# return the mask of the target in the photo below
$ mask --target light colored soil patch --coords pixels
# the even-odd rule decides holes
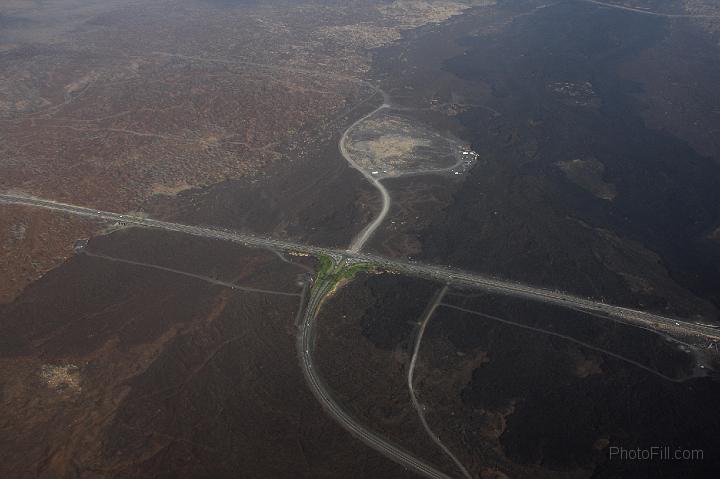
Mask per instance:
[[[603,176],[605,168],[603,164],[594,158],[588,159],[576,159],[557,163],[558,167],[563,171],[569,180],[598,198],[610,201],[614,199],[618,194],[614,185],[603,180]]]
[[[399,23],[402,28],[415,28],[426,24],[443,22],[454,16],[458,15],[467,9],[476,6],[495,5],[495,1],[480,0],[478,1],[438,1],[416,0],[395,0],[394,2],[378,8],[384,17]]]
[[[720,3],[715,0],[683,0],[683,4],[685,11],[689,14],[707,17],[693,19],[693,22],[712,34],[717,34],[720,30]]]
[[[578,83],[572,82],[555,82],[548,85],[548,88],[555,97],[567,104],[576,106],[587,107],[596,107],[600,106],[600,99],[594,90],[593,85],[589,82],[582,82]]]
[[[425,139],[396,135],[384,135],[374,140],[362,142],[358,142],[355,146],[359,149],[365,150],[372,155],[383,158],[404,157],[412,154],[414,150],[420,146],[431,146],[431,142]]]
[[[179,193],[193,188],[194,186],[186,182],[181,182],[174,184],[170,185],[158,184],[154,185],[152,189],[152,194],[158,195],[169,196],[175,196]]]
[[[44,364],[41,368],[40,376],[47,386],[60,392],[79,392],[81,389],[80,369],[74,364],[58,365]]]
[[[397,0],[377,8],[379,15],[375,22],[364,22],[345,25],[321,27],[315,31],[318,36],[337,45],[366,49],[372,49],[387,45],[401,38],[404,31],[432,23],[442,23],[474,6],[486,6],[495,4],[495,0],[459,1]]]
[[[597,359],[584,357],[579,359],[575,364],[575,371],[576,376],[580,378],[584,378],[588,377],[592,375],[601,374],[603,372]]]
[[[48,211],[8,205],[3,205],[0,209],[0,272],[0,304],[12,302],[27,285],[37,280],[49,271],[63,263],[67,258],[73,255],[73,247],[76,240],[91,236],[99,230],[99,225],[76,217],[68,217]]]
[[[354,25],[331,26],[318,29],[317,33],[320,37],[344,46],[353,46],[368,49],[377,48],[391,43],[401,38],[400,30],[396,28],[378,26],[370,24],[356,24]]]
[[[443,136],[426,126],[410,118],[393,113],[381,112],[358,125],[349,135],[346,143],[347,149],[353,160],[364,169],[379,178],[400,176],[406,174],[451,169],[463,165],[463,161],[468,160],[468,168],[474,157],[462,152],[468,150],[456,139]]]
[[[720,241],[720,227],[719,227],[711,233],[708,237],[709,239],[717,241]]]

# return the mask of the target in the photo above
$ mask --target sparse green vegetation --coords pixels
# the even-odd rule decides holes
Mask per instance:
[[[317,258],[320,264],[317,274],[318,279],[325,274],[326,274],[334,267],[335,263],[332,257],[325,255],[318,255]]]
[[[351,279],[358,273],[362,271],[372,271],[375,269],[374,265],[366,263],[357,263],[353,264],[339,272],[339,280],[347,279]]]
[[[332,290],[339,283],[344,280],[351,280],[355,275],[361,271],[369,271],[375,268],[372,264],[364,263],[358,263],[348,264],[346,260],[336,263],[332,257],[325,255],[318,255],[317,258],[320,264],[314,280],[313,291],[321,285],[325,285],[328,291]]]

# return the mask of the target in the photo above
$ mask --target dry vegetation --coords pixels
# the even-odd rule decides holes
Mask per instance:
[[[81,380],[79,366],[72,364],[43,364],[40,370],[40,378],[46,383],[48,387],[59,392],[66,392],[75,393],[81,391]]]
[[[694,20],[699,26],[714,35],[720,34],[720,4],[714,0],[683,0],[683,6],[689,14],[707,17]]]
[[[465,10],[474,6],[485,6],[494,4],[496,2],[491,0],[461,1],[449,1],[445,0],[439,1],[411,0],[396,0],[391,3],[378,7],[384,16],[396,23],[402,28],[415,28],[430,23],[439,23],[445,21],[451,17],[460,14]]]
[[[323,27],[317,30],[318,34],[327,39],[340,45],[370,49],[386,45],[402,37],[403,31],[434,23],[441,23],[475,6],[491,5],[496,2],[490,0],[468,1],[464,2],[454,1],[395,0],[389,3],[378,5],[377,10],[380,16],[376,22],[365,22]]]
[[[0,475],[4,478],[49,477],[157,477],[172,469],[174,477],[271,477],[275,478],[410,477],[368,449],[359,448],[357,442],[328,418],[304,385],[295,350],[295,316],[301,298],[232,290],[184,276],[83,255],[55,270],[13,304],[0,306],[0,385]],[[298,293],[297,276],[306,270],[285,262],[269,251],[251,250],[183,235],[141,230],[129,230],[91,240],[88,250],[210,276],[244,285]],[[363,469],[368,476],[354,475]]]
[[[429,127],[410,118],[391,113],[381,112],[358,125],[349,135],[347,143],[348,149],[354,160],[365,169],[380,177],[395,176],[425,170],[434,170],[452,167],[462,158],[461,152],[462,144],[455,139],[444,137]]]
[[[26,208],[2,206],[2,214],[0,214],[0,269],[3,273],[0,277],[0,304],[12,301],[23,288],[39,278],[48,271],[62,263],[73,251],[73,246],[76,239],[92,235],[97,229],[97,225],[77,219],[58,215],[54,213]]]
[[[140,210],[153,195],[173,196],[185,190],[206,187],[228,179],[255,177],[296,160],[298,148],[313,142],[319,127],[370,94],[359,80],[370,69],[370,49],[396,41],[409,29],[446,20],[483,1],[405,1],[302,2],[289,5],[163,0],[155,3],[130,0],[63,0],[44,4],[14,0],[0,6],[0,189],[18,189],[38,196],[119,211]],[[33,228],[23,242],[4,239],[2,300],[9,301],[24,286],[63,260],[70,252],[73,241],[90,232],[67,220],[40,215],[51,233],[41,241],[43,249],[26,247],[38,242]],[[11,226],[21,220],[14,216],[3,218]]]
[[[298,75],[273,77],[258,71],[243,72],[240,68],[160,57],[145,62],[133,72],[129,64],[123,77],[89,84],[74,94],[66,92],[79,88],[72,84],[63,88],[68,101],[60,109],[5,121],[6,157],[13,159],[1,167],[4,187],[19,186],[43,196],[79,203],[123,210],[138,206],[157,190],[175,190],[182,184],[185,188],[206,186],[226,179],[256,174],[272,162],[289,161],[278,149],[289,141],[289,136],[316,120],[318,112],[333,112],[343,104],[342,93],[348,90],[332,80],[319,81]]]

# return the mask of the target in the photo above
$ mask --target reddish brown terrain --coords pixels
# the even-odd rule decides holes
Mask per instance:
[[[0,175],[0,189],[115,211],[134,211],[150,207],[159,214],[174,216],[176,194],[229,181],[242,181],[244,192],[266,179],[297,178],[295,162],[316,163],[311,175],[319,177],[338,167],[336,147],[332,144],[332,165],[317,161],[318,155],[327,158],[327,149],[318,151],[319,140],[333,137],[347,121],[345,115],[374,93],[362,80],[370,66],[369,49],[386,45],[413,28],[445,20],[464,11],[469,5],[451,1],[436,2],[408,1],[386,3],[369,0],[349,6],[342,2],[263,3],[222,1],[167,0],[159,2],[63,0],[39,7],[32,1],[12,0],[0,7]],[[67,237],[53,235],[43,254],[54,256],[56,261],[37,260],[43,273],[66,257],[74,240],[87,235],[64,224]],[[6,260],[8,275],[2,279],[5,301],[30,282],[17,260]],[[347,209],[376,201],[371,195],[355,197],[365,186],[348,189]],[[272,219],[275,233],[282,234],[289,216],[309,213],[290,211],[291,207],[281,206],[284,218]],[[243,198],[244,208],[272,214],[266,202],[253,192],[250,204]],[[210,219],[211,212],[203,211],[201,221],[236,226],[229,218]],[[305,209],[316,209],[302,184]],[[267,185],[263,190],[287,192],[287,185]],[[357,178],[345,171],[339,181],[357,183]],[[7,256],[22,256],[22,250],[5,249]],[[339,241],[349,241],[350,234],[335,233]],[[290,234],[313,234],[315,226]],[[157,211],[147,203],[164,205]]]
[[[48,271],[63,263],[68,256],[72,254],[74,244],[77,239],[88,237],[99,231],[100,225],[91,222],[36,209],[12,206],[4,206],[0,218],[0,243],[1,247],[0,262],[0,269],[3,273],[0,277],[0,304],[11,302],[22,290],[27,285],[37,280]]]
[[[86,250],[29,287],[13,304],[0,307],[3,320],[0,332],[0,375],[2,420],[0,424],[0,457],[2,477],[158,477],[173,471],[173,477],[339,477],[404,477],[403,470],[360,445],[326,417],[304,386],[295,350],[295,319],[301,304],[299,278],[307,274],[308,260],[292,259],[298,263],[285,262],[271,252],[244,249],[182,236],[128,229],[92,240]],[[238,290],[210,283],[215,280],[297,296]]]
[[[409,479],[415,477],[481,479],[715,477],[720,464],[717,321],[720,317],[720,112],[720,11],[713,0],[355,0],[4,0],[0,6],[0,380],[0,479],[199,478]],[[702,462],[611,462],[610,446],[643,447],[659,444],[703,449]],[[255,246],[267,238],[295,243],[280,251],[199,237],[199,225],[253,236]],[[21,194],[90,208],[95,220],[42,209],[56,206],[25,198],[25,206],[11,205]],[[629,327],[621,308],[640,309],[660,322]],[[110,223],[96,209],[134,216]],[[177,223],[168,232],[146,221],[145,217]],[[416,474],[407,465],[435,467],[440,473]],[[454,283],[467,270],[477,289]]]

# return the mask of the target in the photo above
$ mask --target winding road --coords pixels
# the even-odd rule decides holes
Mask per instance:
[[[713,343],[720,340],[720,331],[710,326],[682,321],[650,313],[612,305],[559,292],[485,276],[448,267],[411,262],[364,253],[309,245],[215,228],[182,224],[104,211],[18,194],[0,194],[0,203],[44,209],[85,218],[187,234],[199,237],[231,242],[245,246],[285,252],[298,252],[332,257],[335,263],[349,266],[359,263],[365,263],[377,268],[441,282],[447,285],[485,290],[591,312],[611,317],[617,321],[662,332],[680,334]],[[448,475],[370,430],[350,416],[334,399],[315,370],[312,357],[315,334],[315,322],[320,305],[335,285],[330,279],[320,279],[313,287],[303,315],[298,317],[299,332],[296,344],[303,374],[310,389],[327,413],[340,425],[364,443],[389,458],[429,479],[451,479]],[[183,272],[168,269],[170,273],[188,274]],[[418,342],[414,355],[415,359],[420,346]],[[409,376],[409,384],[412,384],[412,370]]]
[[[354,254],[359,252],[383,222],[389,212],[391,200],[388,190],[384,186],[379,179],[375,178],[367,171],[356,163],[352,158],[347,148],[346,143],[350,132],[360,124],[380,111],[391,107],[388,102],[387,93],[380,91],[383,95],[383,104],[364,116],[360,118],[348,127],[343,134],[339,142],[339,148],[342,155],[349,164],[353,168],[360,172],[381,194],[382,204],[381,210],[371,222],[354,238],[349,247],[348,251]]]
[[[323,301],[331,292],[335,284],[332,279],[320,279],[313,287],[299,330],[297,341],[297,348],[302,371],[308,386],[327,414],[331,417],[342,427],[365,444],[385,456],[429,479],[452,479],[452,478],[383,437],[360,423],[347,413],[333,397],[317,372],[313,363],[313,353],[315,341],[315,326],[318,312]]]
[[[362,103],[379,93],[383,94],[383,103],[350,125],[339,139],[339,151],[350,166],[360,172],[380,194],[382,202],[380,211],[353,239],[347,250],[321,247],[209,227],[188,225],[104,211],[18,194],[0,194],[0,203],[44,209],[91,219],[174,232],[235,243],[250,247],[271,249],[287,262],[280,252],[298,252],[332,257],[337,264],[367,263],[382,269],[441,282],[446,284],[433,299],[420,321],[407,374],[407,383],[413,405],[424,428],[429,436],[455,464],[466,479],[473,478],[468,470],[431,429],[425,417],[424,407],[418,399],[414,387],[414,375],[423,335],[432,316],[438,307],[450,308],[514,326],[568,340],[628,362],[670,381],[680,382],[636,362],[562,334],[547,331],[444,303],[443,298],[451,285],[479,289],[605,315],[624,323],[666,333],[683,334],[703,340],[720,341],[720,330],[712,327],[591,300],[560,292],[504,280],[448,267],[410,262],[361,252],[385,220],[390,210],[391,195],[381,181],[354,161],[347,147],[349,135],[360,124],[383,110],[392,108],[386,93],[368,82],[343,75],[333,75],[339,80],[353,81],[370,87],[374,93]],[[274,291],[247,287],[184,271],[85,251],[80,251],[89,256],[181,275],[220,286],[249,292],[302,297],[297,317],[298,333],[296,345],[302,371],[309,388],[328,415],[366,445],[422,476],[431,479],[452,479],[448,475],[358,422],[335,400],[318,373],[313,362],[317,316],[324,299],[330,295],[336,285],[331,279],[319,279],[313,286],[305,304],[310,282],[304,283],[302,293]],[[154,52],[158,55],[178,57],[190,60],[228,63],[316,75],[317,71],[273,66],[246,61],[229,61]],[[708,15],[663,14],[594,0],[580,0],[597,6],[668,18],[716,18]],[[150,135],[126,130],[117,130],[129,134]]]

